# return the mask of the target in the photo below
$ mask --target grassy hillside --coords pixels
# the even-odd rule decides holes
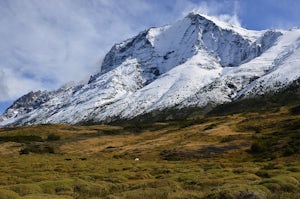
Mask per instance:
[[[23,198],[27,199],[36,198],[75,198],[79,199],[90,198],[175,198],[237,198],[242,199],[251,198],[300,198],[300,103],[294,102],[272,106],[259,110],[249,106],[252,110],[235,110],[229,105],[219,107],[208,116],[202,116],[181,120],[151,123],[135,123],[119,126],[94,125],[90,126],[44,125],[0,129],[0,199],[13,198]],[[134,160],[139,157],[139,161]]]

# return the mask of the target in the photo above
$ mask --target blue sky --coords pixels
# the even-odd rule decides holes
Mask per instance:
[[[181,18],[191,11],[196,11],[221,18],[239,24],[243,27],[256,30],[280,28],[285,29],[300,26],[300,0],[166,0],[57,0],[0,0],[0,114],[16,99],[32,90],[51,90],[56,89],[66,83],[73,81],[77,82],[85,80],[92,74],[99,71],[101,60],[114,43],[120,42],[147,28],[172,23]]]

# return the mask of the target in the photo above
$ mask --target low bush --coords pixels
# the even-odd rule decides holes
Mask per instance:
[[[220,142],[223,143],[230,142],[236,140],[240,140],[238,139],[244,138],[240,135],[228,135],[230,136],[223,137]]]
[[[47,153],[55,153],[55,149],[54,146],[48,145],[33,144],[29,144],[27,145],[18,152],[20,153],[18,154],[23,155],[31,153],[38,153],[42,154]]]
[[[61,195],[63,194],[68,195],[72,195],[72,188],[73,180],[71,179],[63,179],[65,180],[49,181],[43,182],[38,186],[40,186],[43,193],[50,194],[54,194]]]
[[[168,194],[169,195],[167,191],[163,189],[149,188],[145,188],[147,189],[141,190],[130,191],[126,193],[124,198],[127,199],[160,199],[164,199],[168,198]]]
[[[242,191],[238,194],[237,199],[261,199],[261,197],[254,193],[247,190],[246,191]]]
[[[270,176],[268,172],[264,170],[260,170],[255,173],[255,174],[260,177],[263,178],[270,178]]]
[[[288,146],[288,147],[285,148],[283,155],[285,156],[289,156],[295,154],[296,152],[293,147]]]
[[[43,140],[40,136],[32,135],[17,135],[13,136],[0,136],[0,142],[16,142],[20,143],[33,142],[33,141],[38,142],[42,142]]]
[[[206,126],[205,127],[203,130],[209,130],[214,128],[217,127],[217,124],[214,123]]]
[[[19,152],[20,155],[25,155],[30,153],[30,150],[27,148],[23,148],[25,149],[21,149]]]
[[[77,199],[86,198],[102,198],[109,195],[109,187],[106,187],[104,184],[103,186],[95,184],[91,184],[83,182],[79,181],[81,182],[75,182],[75,184],[73,186],[73,198]]]
[[[10,187],[10,191],[11,190],[17,193],[21,196],[23,196],[27,195],[41,192],[41,188],[37,185],[31,184],[20,184],[18,185],[14,185]]]
[[[256,142],[252,143],[250,150],[250,152],[255,154],[260,153],[261,153],[265,152],[267,148],[265,143],[264,143],[260,141],[254,141]]]
[[[60,136],[55,134],[49,134],[47,137],[47,141],[55,141],[60,140]]]
[[[120,135],[121,133],[121,131],[120,130],[112,129],[108,129],[106,130],[101,130],[99,131],[101,134],[111,136],[116,135]]]
[[[237,197],[233,196],[235,195],[229,192],[231,191],[224,190],[219,192],[210,193],[205,196],[206,199],[234,199]]]
[[[300,113],[300,105],[298,106],[296,106],[290,109],[290,113],[294,115],[299,115]]]

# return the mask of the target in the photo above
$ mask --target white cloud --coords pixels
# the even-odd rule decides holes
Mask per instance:
[[[0,70],[0,99],[3,100],[7,99],[9,98],[7,85],[5,81],[6,80],[4,72]]]
[[[23,75],[13,70],[8,69],[4,69],[1,74],[0,77],[1,78],[0,83],[0,94],[1,92],[0,98],[0,102],[3,101],[7,101],[11,100],[12,96],[19,96],[20,92],[24,92],[24,94],[28,92],[27,89],[29,88],[46,89],[42,83],[33,79],[28,78],[24,78]]]
[[[239,8],[240,10],[238,1],[230,1],[222,2],[214,0],[209,0],[211,1],[203,1],[199,3],[195,3],[191,4],[183,11],[183,15],[185,15],[191,11],[196,13],[203,14],[215,17],[216,18],[227,23],[229,23],[236,26],[241,26],[240,20],[239,20],[238,16]]]
[[[87,77],[99,69],[99,61],[114,43],[132,36],[136,31],[131,18],[140,13],[143,9],[147,9],[147,4],[142,2],[135,2],[135,6],[130,6],[130,1],[106,1],[100,0],[96,1],[54,0],[49,1],[43,0],[17,1],[0,1],[0,66],[2,70],[5,70],[5,81],[1,82],[1,92],[0,101],[16,98],[32,90],[45,89],[53,89],[57,88],[64,83],[72,80],[79,81]],[[8,91],[4,96],[3,89],[5,85]]]
[[[241,26],[240,20],[238,19],[237,15],[233,14],[235,15],[221,14],[223,15],[219,15],[217,18],[220,20],[236,26]]]

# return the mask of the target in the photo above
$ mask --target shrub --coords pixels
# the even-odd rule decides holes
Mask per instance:
[[[257,142],[252,143],[250,150],[252,153],[261,153],[266,151],[266,147],[264,143],[260,142],[259,142],[255,141]]]
[[[261,133],[261,129],[262,130],[260,126],[258,126],[255,124],[251,124],[248,119],[247,119],[243,121],[238,123],[237,126],[238,130],[242,132],[247,131],[253,131],[258,134],[259,133]],[[255,119],[257,119],[256,117]]]
[[[36,141],[39,142],[43,141],[43,140],[40,136],[32,135],[16,135],[14,136],[2,136],[0,137],[0,141],[5,142],[16,142],[23,143]]]
[[[285,156],[289,156],[295,154],[296,153],[294,149],[292,147],[288,146],[289,147],[285,148],[283,155]]]
[[[109,191],[108,187],[94,184],[90,184],[82,182],[75,182],[75,183],[73,186],[73,198],[77,199],[86,198],[102,198],[105,196],[109,195]]]
[[[17,193],[21,196],[23,196],[27,195],[41,192],[41,188],[38,185],[34,184],[15,184],[17,185],[10,186],[10,190],[11,190]]]
[[[72,179],[64,179],[62,180],[51,181],[41,182],[39,185],[43,193],[50,194],[60,194],[71,195],[73,191],[72,189],[72,185],[73,181]]]
[[[211,193],[205,196],[207,197],[204,198],[211,199],[233,199],[235,198],[232,193],[231,193],[228,191],[224,190],[216,193]]]
[[[246,191],[241,191],[237,197],[237,199],[260,199],[261,197],[252,192]]]
[[[145,129],[146,126],[144,125],[143,127],[142,124],[138,123],[134,123],[129,125],[128,125],[123,128],[125,129],[123,130],[128,131],[132,133],[136,133],[137,134],[142,133],[143,129]]]
[[[25,149],[21,149],[19,152],[20,156],[21,155],[29,154],[30,150],[27,148],[23,148]]]
[[[46,146],[45,148],[45,152],[52,153],[52,154],[55,153],[54,147],[50,146]]]
[[[214,124],[212,124],[205,126],[204,130],[209,130],[214,128],[218,125],[216,124],[212,123]]]
[[[267,171],[263,170],[260,170],[255,173],[255,174],[260,177],[265,178],[270,178],[271,177]]]
[[[116,135],[120,135],[121,131],[117,129],[107,129],[105,130],[101,130],[100,133],[104,135],[112,136]]]
[[[290,113],[294,115],[299,115],[300,113],[300,106],[295,106],[297,107],[294,107],[290,109]]]
[[[60,136],[55,134],[49,134],[47,138],[47,141],[55,141],[60,140]]]
[[[29,154],[30,152],[34,153],[38,153],[42,154],[47,153],[55,153],[55,150],[53,146],[47,145],[31,144],[30,145],[26,145],[25,148],[21,149],[19,152],[20,155]]]
[[[143,198],[144,199],[164,199],[168,198],[168,194],[167,190],[161,189],[155,188],[157,189],[150,188],[146,188],[142,190],[136,190],[130,191],[126,193],[124,198],[127,199],[139,199]]]
[[[220,142],[223,143],[232,141],[237,140],[242,138],[242,136],[238,135],[228,135],[230,136],[223,137]]]

